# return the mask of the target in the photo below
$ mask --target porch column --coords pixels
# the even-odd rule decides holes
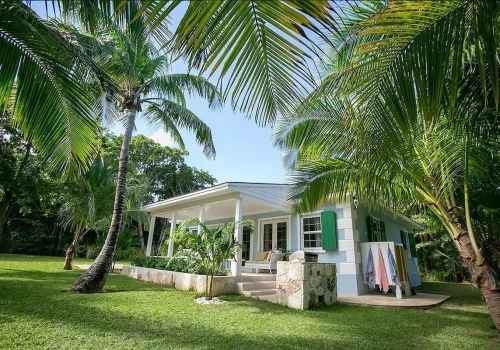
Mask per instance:
[[[204,206],[200,206],[199,209],[199,213],[198,218],[201,223],[203,221],[204,207]],[[198,225],[197,231],[198,235],[200,235],[202,230],[202,229],[201,225]]]
[[[151,215],[150,227],[149,228],[147,245],[146,252],[146,256],[151,256],[152,244],[153,243],[154,229],[155,225],[156,215]]]
[[[241,244],[243,239],[242,234],[242,229],[240,223],[239,223],[242,219],[242,198],[236,198],[235,211],[235,222],[237,222],[234,232],[234,237],[235,241]],[[242,260],[242,253],[239,249],[235,258],[231,263],[231,276],[241,276],[242,264],[241,266]]]
[[[172,213],[171,222],[170,233],[168,246],[167,257],[170,258],[173,256],[174,246],[174,240],[173,236],[176,229],[176,212],[174,212]]]

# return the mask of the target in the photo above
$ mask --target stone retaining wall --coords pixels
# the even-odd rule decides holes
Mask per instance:
[[[205,288],[206,276],[193,274],[147,268],[141,267],[124,265],[122,269],[122,275],[134,278],[142,281],[155,283],[174,287],[177,289],[187,291],[195,291],[201,293],[205,293]],[[237,278],[230,276],[215,276],[213,283],[213,296],[217,296],[223,294],[230,294],[235,293]]]
[[[276,280],[277,286],[277,297],[278,303],[292,308],[304,310],[319,305],[330,305],[337,302],[337,292],[336,269],[335,264],[329,263],[321,263],[298,261],[284,262],[278,262],[277,269],[277,276]]]

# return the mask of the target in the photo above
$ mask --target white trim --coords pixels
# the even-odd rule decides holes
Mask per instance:
[[[304,248],[303,250],[304,252],[320,254],[326,253],[327,251],[322,248]]]
[[[190,193],[165,200],[158,202],[148,204],[140,207],[141,210],[150,211],[161,208],[160,207],[172,204],[179,203],[187,201],[191,201],[197,198],[201,197],[205,197],[213,194],[219,192],[229,189],[229,183],[223,183],[215,186]]]
[[[251,221],[252,226],[254,229],[254,230],[250,235],[250,247],[249,256],[249,260],[253,260],[254,254],[254,246],[253,248],[254,240],[254,236],[256,232],[255,221],[254,219],[247,219]],[[243,232],[242,230],[242,234],[243,236]]]
[[[176,224],[177,226],[176,219],[176,212],[173,212],[172,214],[172,218],[170,221],[171,225],[170,230],[169,242],[168,246],[167,255],[170,259],[173,255],[174,247],[174,238],[173,236],[176,229]]]
[[[289,210],[286,206],[277,204],[277,203],[268,200],[252,195],[242,192],[240,192],[240,198],[256,203],[266,206],[271,207],[276,209],[276,211],[281,211],[288,212]]]
[[[275,196],[266,196],[265,191],[259,193],[258,189],[261,188],[281,189],[283,193],[290,185],[281,184],[249,183],[227,182],[215,186],[165,200],[145,205],[139,209],[150,212],[154,211],[165,212],[171,212],[173,207],[178,205],[184,208],[191,208],[190,203],[195,202],[199,205],[204,203],[199,202],[203,200],[212,203],[211,199],[215,197],[229,194],[238,197],[253,201],[261,204],[275,208],[280,211],[289,211],[286,207],[286,199],[283,197],[275,198]],[[257,191],[251,191],[254,187]],[[177,212],[182,208],[176,208]]]
[[[139,208],[160,217],[164,217],[168,218],[168,214],[174,211],[179,212],[198,208],[202,205],[215,204],[222,202],[235,200],[238,196],[238,193],[234,192],[228,192],[230,193],[222,194],[217,196],[199,199],[199,200],[182,203],[175,203],[164,208],[160,207],[150,209],[143,207]]]
[[[344,275],[357,275],[359,272],[359,264],[355,263],[339,263],[339,274]]]
[[[303,227],[303,219],[306,218],[316,217],[319,216],[320,218],[320,223],[321,221],[321,213],[325,211],[323,210],[316,210],[316,211],[305,213],[299,215],[299,222],[298,229],[300,238],[300,242],[299,249],[305,252],[318,253],[326,253],[326,249],[325,251],[322,247],[311,248],[307,247],[309,248],[304,247],[304,235],[302,231]],[[322,238],[322,232],[320,232],[321,236],[321,240]]]
[[[291,215],[286,215],[282,216],[261,218],[258,219],[258,229],[259,227],[258,236],[258,245],[257,247],[258,251],[263,251],[263,238],[261,238],[261,237],[263,233],[263,222],[269,221],[274,222],[286,220],[287,222],[287,250],[291,250]],[[273,226],[273,232],[274,230],[274,224]]]
[[[146,251],[146,256],[151,256],[152,250],[152,245],[154,236],[154,232],[156,216],[155,215],[151,215],[151,219],[148,233],[148,237]]]

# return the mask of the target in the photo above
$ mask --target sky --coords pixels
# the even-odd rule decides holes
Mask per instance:
[[[286,175],[280,151],[272,146],[272,131],[270,127],[264,128],[257,126],[254,120],[247,120],[243,114],[233,111],[229,100],[221,111],[211,111],[204,99],[192,98],[187,100],[187,107],[192,111],[210,127],[216,150],[215,159],[207,159],[202,152],[202,147],[197,144],[194,136],[188,132],[180,130],[189,155],[186,160],[187,165],[208,171],[219,182],[235,181],[284,183]],[[175,146],[170,136],[160,129],[151,127],[139,120],[136,124],[137,130],[135,134],[142,134],[165,146]],[[171,16],[172,28],[179,22],[186,5],[182,4]],[[187,73],[188,69],[185,63],[179,60],[173,64],[172,73]],[[39,13],[42,17],[46,16],[45,2],[32,2],[32,8]],[[110,129],[115,133],[122,133],[122,129],[117,125]],[[214,85],[219,77],[215,75],[210,80]]]

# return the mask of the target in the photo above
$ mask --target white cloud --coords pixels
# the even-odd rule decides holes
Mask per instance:
[[[149,138],[163,146],[175,147],[175,142],[170,133],[168,133],[162,130],[158,130],[150,136],[149,137]]]

